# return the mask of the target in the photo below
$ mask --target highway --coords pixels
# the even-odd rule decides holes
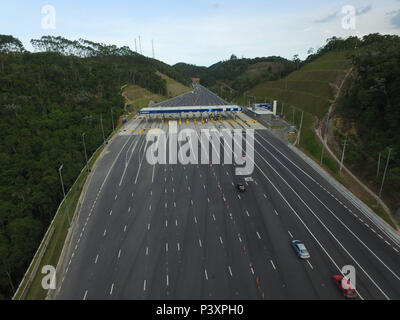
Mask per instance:
[[[238,194],[233,164],[149,164],[146,159],[146,151],[150,145],[146,140],[146,133],[160,129],[168,133],[171,124],[168,120],[136,118],[129,122],[111,142],[93,170],[92,175],[62,268],[58,272],[55,299],[308,299],[345,299],[331,278],[345,265],[354,265],[356,272],[356,287],[361,299],[400,299],[400,247],[377,226],[296,154],[259,123],[250,122],[249,117],[241,113],[235,116],[228,113],[226,119],[203,122],[198,118],[180,122],[178,129],[192,128],[199,133],[202,128],[254,129],[254,171],[246,183],[246,191]],[[179,97],[163,102],[163,106],[228,104],[200,85],[195,93],[187,93]],[[303,260],[297,258],[289,242],[295,238],[304,242],[311,255],[311,259]]]

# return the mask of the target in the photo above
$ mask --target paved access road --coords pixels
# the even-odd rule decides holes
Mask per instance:
[[[227,128],[255,128],[254,152],[255,170],[246,183],[247,191],[239,194],[235,187],[236,178],[233,165],[223,164],[178,164],[152,165],[147,162],[145,154],[152,142],[146,142],[146,132],[161,129],[168,133],[170,126],[167,121],[136,119],[128,124],[129,130],[115,137],[93,172],[92,177],[62,270],[58,273],[56,299],[344,299],[331,278],[345,265],[354,265],[357,277],[356,288],[363,299],[400,299],[400,247],[349,202],[285,145],[259,124],[250,122],[246,115],[240,113],[236,123],[233,116],[221,121],[182,121],[178,129]],[[298,259],[290,245],[291,239],[298,239],[304,242],[312,257],[305,261]]]
[[[225,105],[229,105],[229,103],[225,101],[215,94],[201,85],[199,84],[194,84],[193,90],[176,97],[157,104],[153,105],[153,107],[165,107],[188,106],[212,106]]]

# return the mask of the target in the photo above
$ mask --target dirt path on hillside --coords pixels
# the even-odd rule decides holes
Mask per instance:
[[[342,88],[347,79],[350,75],[353,70],[353,67],[351,67],[346,74],[335,95],[334,100],[330,106],[327,113],[316,128],[315,127],[315,132],[320,142],[324,145],[325,149],[334,160],[338,163],[340,163],[340,161],[336,155],[332,151],[328,145],[327,140],[327,133],[324,138],[321,132],[327,132],[327,119],[329,119],[333,113],[336,105],[337,99],[340,97]],[[343,165],[343,170],[355,181],[368,193],[375,199],[377,200],[378,196],[368,187],[353,174],[347,167]],[[396,227],[398,232],[400,230],[399,226],[397,222],[393,217],[391,212],[388,206],[380,199],[380,204],[386,212],[393,223]]]

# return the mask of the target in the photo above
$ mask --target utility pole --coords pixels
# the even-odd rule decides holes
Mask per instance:
[[[345,139],[344,142],[342,154],[340,166],[340,170],[339,171],[341,172],[343,165],[344,155],[347,142],[347,139]]]
[[[86,163],[88,173],[89,175],[90,171],[88,161],[86,149],[85,140],[85,131],[82,135],[82,137],[84,148]]]
[[[390,155],[392,148],[388,147],[389,153],[388,155],[386,164],[384,174],[383,176],[381,185],[379,195],[378,197],[376,206],[378,207],[380,199],[381,199],[381,195],[383,188],[384,183],[387,170],[390,158]]]
[[[113,111],[111,107],[111,115],[112,119],[113,133],[115,130],[113,116]]]
[[[299,133],[298,140],[298,144],[300,143],[301,129],[302,129],[303,117],[304,111],[302,111],[301,119],[300,124]]]
[[[69,213],[69,209],[65,192],[62,176],[61,171],[63,169],[63,165],[62,163],[58,170],[59,172],[60,179],[63,193],[64,198],[63,198],[65,202],[66,206],[67,215],[69,224],[70,227],[71,225],[71,221]]]
[[[379,155],[377,169],[377,175],[376,175],[378,178],[379,174],[380,166],[381,156],[381,152],[379,152]]]
[[[293,106],[292,105],[293,117],[293,123],[295,126],[295,110]]]
[[[101,114],[100,118],[102,133],[103,137],[103,141],[104,145],[106,145],[106,141],[105,138],[103,125],[102,120],[102,114]]]
[[[137,52],[137,45],[136,38],[134,39],[135,45],[135,52]]]

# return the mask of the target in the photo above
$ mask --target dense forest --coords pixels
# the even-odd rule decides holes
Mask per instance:
[[[264,81],[276,80],[287,75],[296,69],[296,64],[292,61],[277,56],[254,58],[255,59],[242,58],[238,59],[235,55],[231,55],[230,59],[225,61],[221,61],[208,67],[204,67],[181,63],[174,65],[176,70],[188,77],[200,78],[200,84],[208,87],[219,94],[224,98],[231,98],[240,96],[245,91]],[[222,86],[218,85],[222,83]]]
[[[89,157],[103,142],[100,120],[102,116],[106,137],[110,134],[113,128],[112,119],[116,122],[119,116],[123,113],[124,103],[120,93],[121,86],[128,83],[136,84],[155,93],[166,94],[166,81],[156,74],[157,70],[186,85],[191,82],[171,67],[159,61],[142,56],[126,47],[107,46],[84,40],[72,41],[59,37],[44,37],[30,42],[37,52],[33,53],[27,51],[19,40],[11,36],[0,35],[0,138],[2,142],[0,151],[0,299],[8,299],[12,297],[62,199],[62,193],[58,172],[59,165],[64,164],[62,174],[67,191],[74,182],[85,163],[84,148],[82,142],[82,133],[85,132],[86,145]]]
[[[383,170],[389,152],[387,148],[391,148],[389,171],[385,184],[384,200],[394,209],[400,208],[400,78],[400,36],[371,34],[360,39],[348,39],[346,45],[354,45],[358,48],[352,58],[355,71],[354,74],[355,80],[340,100],[337,112],[341,117],[344,124],[342,130],[343,136],[339,139],[345,139],[345,134],[351,144],[346,153],[346,161],[358,172],[364,173],[366,179],[375,183],[378,189],[381,183]],[[380,175],[376,176],[379,153],[381,153],[382,158],[381,162]],[[345,46],[346,42],[335,39],[335,43]]]

